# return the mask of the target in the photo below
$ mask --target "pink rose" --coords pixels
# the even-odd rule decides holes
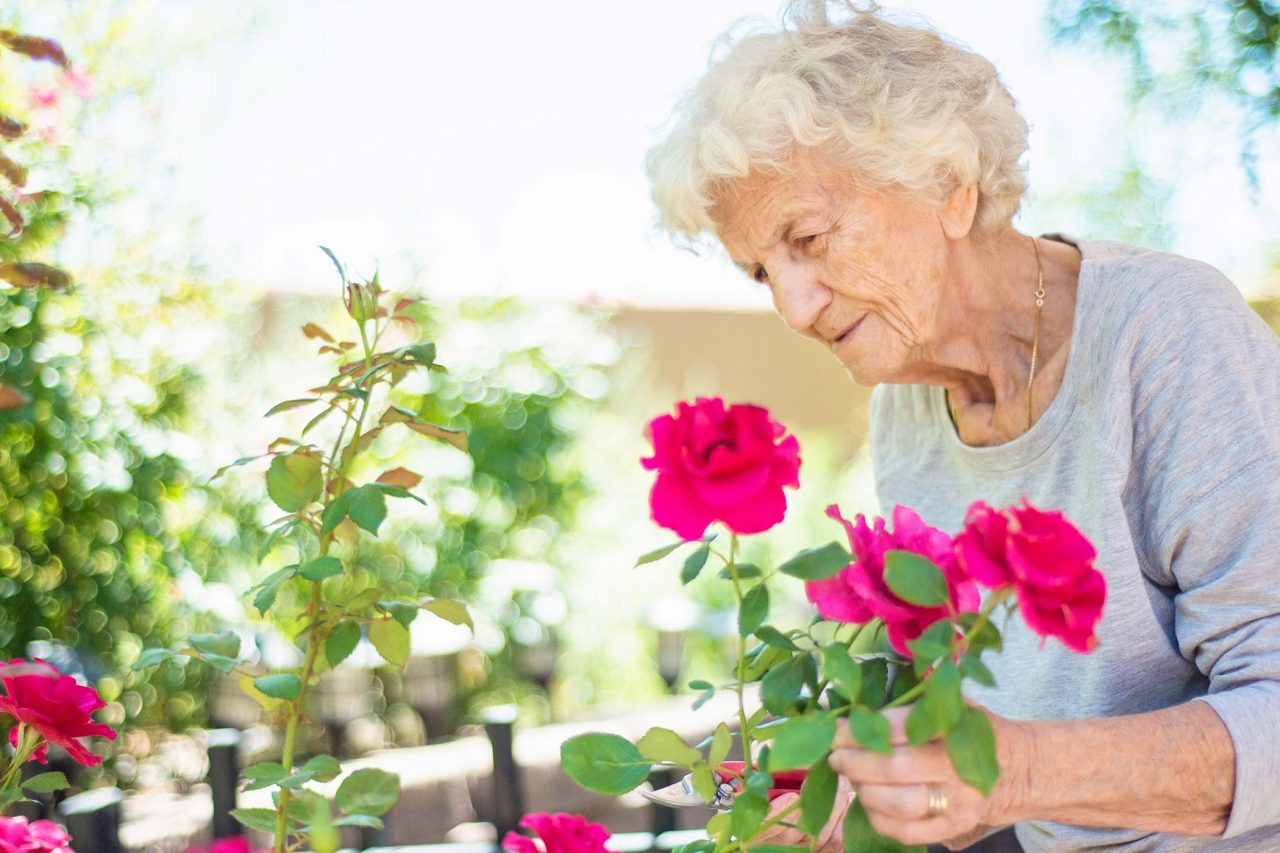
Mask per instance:
[[[536,813],[521,818],[520,825],[535,832],[542,843],[541,850],[534,839],[510,831],[503,840],[502,847],[511,853],[604,853],[607,849],[604,844],[610,837],[608,830],[602,825],[588,822],[580,815]]]
[[[652,420],[646,431],[653,445],[653,456],[640,460],[646,469],[658,471],[650,499],[653,520],[688,541],[700,538],[711,523],[719,520],[735,533],[746,534],[764,532],[782,520],[786,510],[785,488],[798,488],[799,442],[762,407],[737,403],[727,409],[721,398],[698,398],[694,403],[678,402],[675,416],[663,415]]]
[[[1012,586],[1016,592],[1019,608],[1028,626],[1043,637],[1056,636],[1068,647],[1086,654],[1096,646],[1095,628],[1101,616],[1106,590],[1105,578],[1095,568],[1096,551],[1085,536],[1058,511],[1042,511],[1024,500],[1023,505],[997,511],[979,500],[969,508],[964,529],[955,539],[955,552],[960,565],[977,583],[990,588]]]
[[[77,738],[99,734],[113,740],[117,734],[109,726],[94,722],[89,714],[107,705],[93,689],[79,684],[73,677],[60,674],[53,666],[41,661],[30,662],[15,658],[7,664],[0,664],[0,679],[7,695],[0,697],[0,712],[12,715],[19,724],[36,730],[46,742],[60,745],[77,761],[87,766],[96,766],[102,759],[88,751]],[[43,744],[31,756],[32,760],[45,761]],[[16,744],[19,732],[18,726],[10,731],[10,742]]]
[[[0,853],[75,853],[70,846],[70,837],[62,827],[48,820],[40,820],[30,823],[23,817],[0,817]]]
[[[870,527],[860,513],[852,524],[844,518],[835,504],[827,508],[827,515],[845,525],[854,561],[834,576],[825,580],[806,582],[806,595],[824,619],[861,624],[876,616],[884,621],[888,637],[893,648],[905,656],[911,656],[907,643],[918,637],[933,623],[956,612],[974,612],[980,603],[977,588],[961,571],[954,556],[951,538],[945,533],[924,523],[913,510],[898,505],[893,511],[893,532],[886,530],[884,519],[877,517]],[[890,550],[905,550],[924,556],[936,564],[945,577],[950,595],[950,607],[924,607],[903,601],[890,590],[884,580],[884,554]]]

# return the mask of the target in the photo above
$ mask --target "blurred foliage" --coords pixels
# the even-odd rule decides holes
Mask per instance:
[[[0,376],[28,396],[30,403],[0,416],[0,654],[50,654],[65,670],[79,667],[112,705],[100,715],[107,721],[183,727],[202,718],[205,675],[196,669],[170,668],[158,676],[128,671],[144,645],[165,644],[198,627],[201,621],[181,606],[176,579],[187,572],[216,578],[253,546],[258,535],[257,515],[248,505],[193,483],[188,462],[200,450],[185,429],[191,422],[190,394],[200,381],[200,352],[190,344],[191,330],[224,313],[207,288],[190,283],[191,263],[159,242],[146,223],[123,228],[111,211],[128,198],[128,173],[109,160],[110,141],[93,138],[88,130],[108,110],[137,103],[145,93],[113,77],[121,66],[137,72],[137,63],[114,51],[128,51],[127,17],[117,4],[91,3],[77,8],[61,32],[73,58],[74,76],[46,68],[27,69],[0,56],[0,109],[30,115],[33,133],[13,148],[31,175],[17,203],[28,227],[19,240],[0,244],[0,258],[55,262],[71,271],[78,284],[69,294],[0,291]],[[27,30],[11,15],[3,23]]]
[[[1156,4],[1137,0],[1050,0],[1046,9],[1049,28],[1056,41],[1097,47],[1126,58],[1131,72],[1131,93],[1134,101],[1151,101],[1173,116],[1193,116],[1209,92],[1224,95],[1240,107],[1246,118],[1243,154],[1251,179],[1256,155],[1252,144],[1257,130],[1276,124],[1280,117],[1280,4],[1270,0],[1215,0],[1205,3]]]

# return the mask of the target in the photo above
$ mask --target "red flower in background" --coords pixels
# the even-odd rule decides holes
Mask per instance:
[[[830,579],[806,582],[806,594],[823,618],[850,623],[863,623],[877,617],[884,621],[888,637],[894,649],[905,656],[911,657],[907,643],[918,637],[933,623],[956,612],[975,612],[980,604],[977,588],[962,572],[954,556],[951,537],[944,532],[928,525],[911,509],[899,505],[893,509],[893,531],[887,530],[884,519],[877,517],[871,527],[860,513],[852,523],[844,518],[835,504],[827,508],[827,515],[844,524],[855,560]],[[884,556],[888,550],[906,550],[926,557],[939,567],[947,581],[951,607],[925,607],[903,601],[890,590],[884,579]]]
[[[1098,645],[1094,631],[1101,615],[1106,592],[1105,578],[1094,566],[1096,551],[1080,531],[1069,522],[1061,512],[1040,510],[1024,500],[1023,505],[997,511],[979,500],[969,508],[964,529],[955,539],[955,552],[962,567],[978,584],[993,588],[1012,585],[1016,593],[1020,610],[1029,627],[1043,637],[1056,636],[1068,647],[1085,654]]]
[[[109,727],[93,721],[89,714],[107,705],[93,689],[80,685],[73,677],[60,674],[54,667],[42,661],[29,662],[16,659],[0,666],[0,679],[7,695],[0,697],[0,711],[14,717],[19,724],[34,728],[47,742],[60,745],[77,761],[90,767],[101,763],[101,758],[88,751],[76,738],[99,735],[114,739],[117,733]],[[30,757],[34,760],[45,761],[46,746],[42,744]],[[10,742],[16,744],[19,732],[18,726],[10,730]]]
[[[75,853],[70,846],[70,837],[63,828],[48,820],[40,820],[30,823],[23,817],[0,817],[0,853]]]
[[[650,423],[646,431],[653,445],[653,455],[641,460],[646,469],[658,472],[650,497],[653,521],[687,540],[699,539],[711,523],[720,521],[737,534],[760,533],[782,521],[786,510],[785,488],[798,488],[799,442],[761,406],[738,404],[727,407],[721,398],[698,398],[694,403],[678,402],[675,415],[661,415]]]
[[[580,815],[536,813],[521,818],[520,825],[535,832],[542,843],[541,850],[534,839],[510,831],[502,841],[502,847],[511,853],[602,853],[607,850],[605,843],[610,837],[609,831],[602,825],[588,822]]]

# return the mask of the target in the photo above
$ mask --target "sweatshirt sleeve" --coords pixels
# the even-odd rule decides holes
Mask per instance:
[[[1160,285],[1163,292],[1147,301],[1151,315],[1135,325],[1141,331],[1131,350],[1130,368],[1134,393],[1134,487],[1143,491],[1141,527],[1147,561],[1169,584],[1174,603],[1176,640],[1181,654],[1207,677],[1210,690],[1200,699],[1211,706],[1224,723],[1235,748],[1235,789],[1226,838],[1280,822],[1280,587],[1280,344],[1227,280],[1210,268],[1197,265],[1194,271],[1180,270]]]

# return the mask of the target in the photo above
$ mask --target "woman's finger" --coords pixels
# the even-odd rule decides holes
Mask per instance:
[[[929,815],[929,787],[921,784],[898,785],[862,784],[859,788],[859,799],[868,812],[877,812],[896,819],[906,821],[927,819]]]
[[[799,830],[776,823],[759,834],[755,840],[760,842],[790,846],[804,844],[806,840],[803,834]],[[788,793],[781,795],[771,802],[768,814],[770,818],[777,815],[790,807],[799,800],[799,795],[794,793]]]
[[[954,770],[942,743],[932,743],[917,747],[898,746],[888,755],[858,748],[834,749],[829,759],[829,766],[838,773],[847,777],[857,786],[868,783],[894,785],[948,782],[955,779]]]

